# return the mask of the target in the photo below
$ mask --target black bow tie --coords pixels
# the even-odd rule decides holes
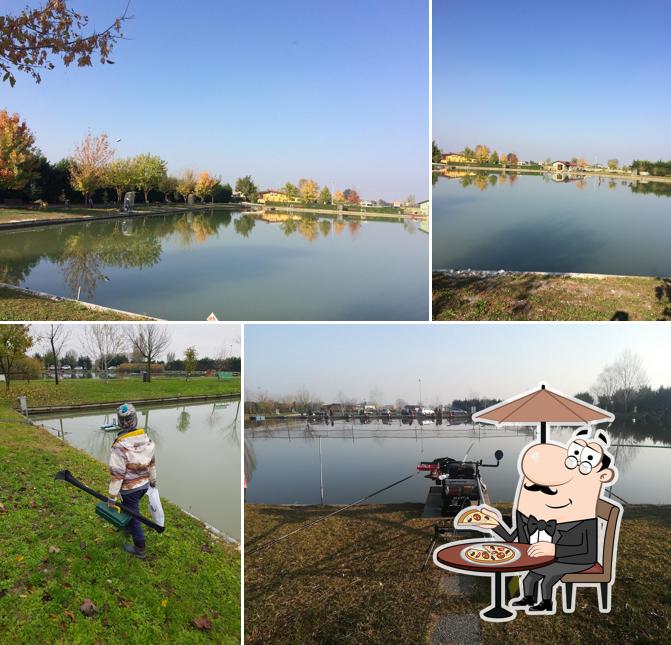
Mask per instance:
[[[546,522],[545,520],[538,520],[535,516],[531,515],[528,517],[527,524],[528,532],[530,536],[538,530],[541,531],[545,531],[548,535],[552,536],[556,532],[556,528],[557,524],[556,520],[550,520]]]

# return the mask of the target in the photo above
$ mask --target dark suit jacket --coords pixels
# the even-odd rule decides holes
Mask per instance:
[[[557,524],[556,531],[552,537],[552,542],[556,545],[555,552],[557,562],[572,564],[583,564],[590,565],[597,562],[598,554],[598,527],[597,518]],[[498,535],[507,541],[516,541],[529,544],[530,538],[527,528],[527,517],[518,511],[516,515],[516,528],[510,531],[505,526],[501,525],[492,530]]]

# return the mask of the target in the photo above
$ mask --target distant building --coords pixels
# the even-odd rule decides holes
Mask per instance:
[[[566,161],[554,161],[551,165],[552,170],[556,172],[566,172],[570,170],[571,163]]]
[[[429,200],[424,200],[426,201],[419,202],[417,206],[421,214],[427,216],[428,218],[429,212]]]
[[[372,201],[367,200],[363,200],[359,202],[359,205],[362,207],[370,207],[375,206],[375,203]]]
[[[441,163],[465,163],[474,162],[474,159],[470,159],[460,153],[450,152],[449,153],[443,154],[441,158]]]
[[[279,202],[291,202],[296,201],[296,199],[288,196],[285,191],[269,189],[270,190],[262,191],[258,192],[257,197],[258,203]]]

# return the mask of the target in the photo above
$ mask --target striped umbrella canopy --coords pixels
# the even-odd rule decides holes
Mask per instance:
[[[552,389],[542,382],[537,388],[514,397],[478,412],[472,415],[473,421],[493,424],[497,426],[510,425],[540,425],[540,443],[546,443],[547,425],[571,426],[594,425],[604,422],[610,423],[615,419],[613,414],[590,404]]]

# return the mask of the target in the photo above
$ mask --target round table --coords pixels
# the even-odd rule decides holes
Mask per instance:
[[[503,576],[507,573],[526,571],[544,566],[554,561],[555,556],[544,556],[532,557],[527,554],[531,544],[505,542],[496,540],[475,539],[448,544],[435,550],[436,561],[441,565],[447,568],[477,575],[484,575],[493,574],[492,589],[492,604],[480,612],[481,617],[490,620],[504,621],[513,619],[516,615],[515,611],[503,606],[504,597],[503,590]],[[521,554],[519,558],[511,562],[487,564],[470,562],[461,556],[461,553],[466,546],[487,543],[508,546],[519,550]]]

